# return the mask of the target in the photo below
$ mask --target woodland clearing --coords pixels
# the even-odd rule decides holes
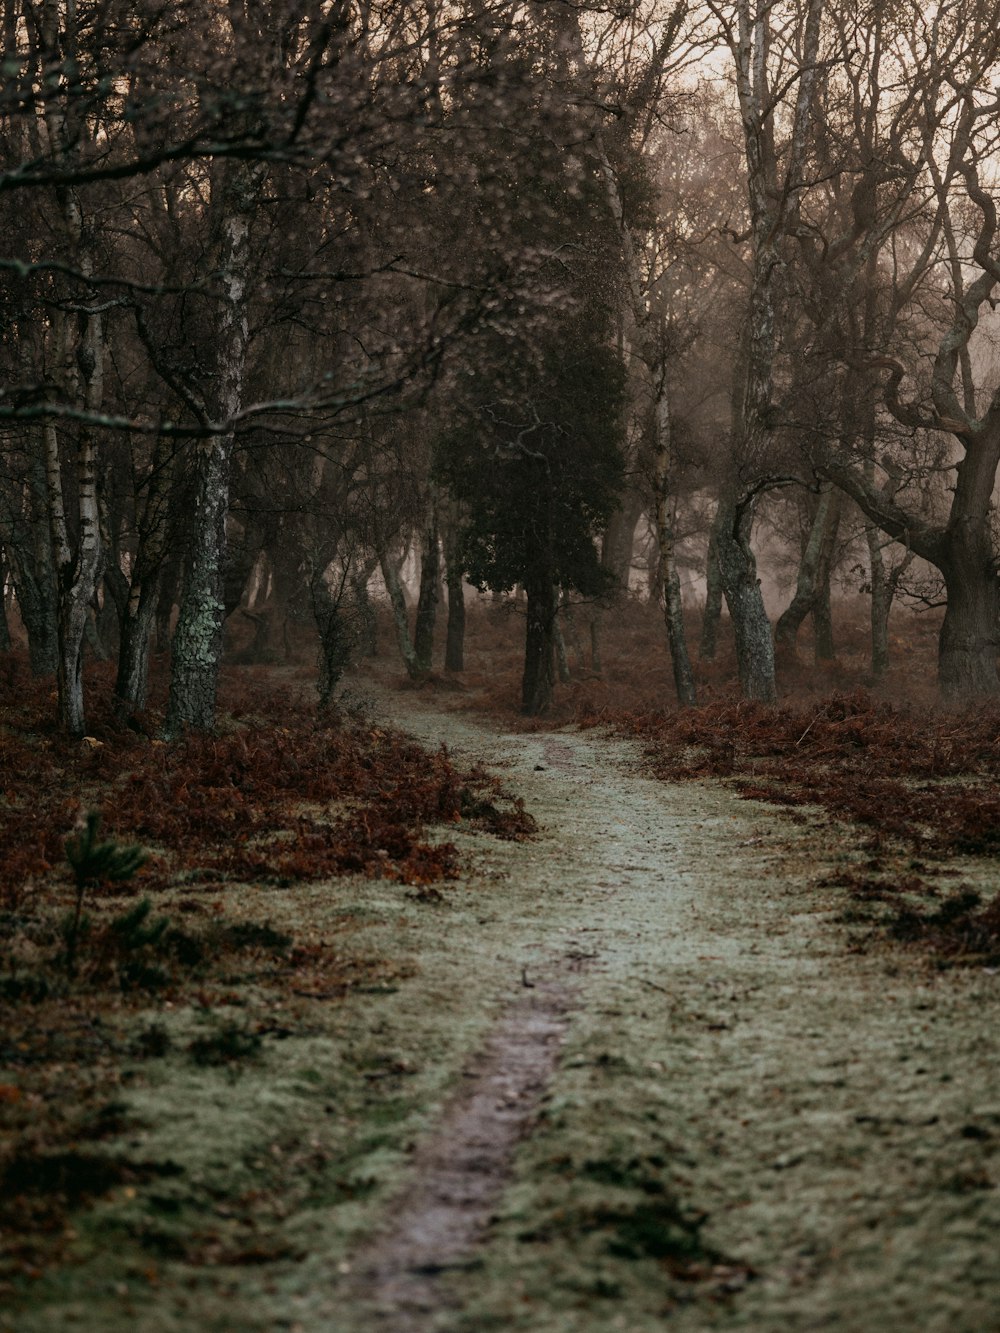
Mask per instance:
[[[213,936],[220,966],[151,994],[83,978],[59,994],[6,994],[3,1112],[20,1146],[5,1158],[5,1290],[0,1327],[111,1329],[523,1330],[883,1328],[978,1330],[994,1327],[1000,1287],[994,1240],[1000,1215],[997,968],[987,954],[944,968],[897,936],[913,849],[864,846],[856,829],[813,807],[790,813],[739,796],[715,778],[666,783],[644,774],[636,743],[592,730],[499,732],[439,690],[398,692],[355,677],[346,700],[378,737],[397,725],[434,750],[444,743],[457,773],[487,763],[524,802],[538,829],[494,788],[464,793],[418,857],[403,847],[383,872],[303,880],[205,864],[152,872],[156,911]],[[940,905],[995,883],[993,863],[951,853],[922,862],[918,888]],[[43,951],[38,922],[9,942],[26,986]],[[420,867],[445,864],[450,879],[433,881]]]

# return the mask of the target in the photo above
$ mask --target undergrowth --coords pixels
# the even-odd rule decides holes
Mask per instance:
[[[470,618],[473,671],[466,674],[466,705],[517,728],[534,729],[563,725],[604,726],[641,743],[650,772],[669,782],[723,778],[742,796],[784,806],[794,820],[798,807],[818,807],[862,832],[860,847],[871,867],[869,875],[848,875],[842,884],[856,906],[850,919],[874,923],[884,936],[947,964],[974,962],[990,965],[1000,956],[1000,904],[970,904],[956,890],[953,912],[928,879],[905,868],[927,858],[940,863],[955,855],[1000,856],[1000,707],[943,708],[935,692],[937,622],[931,616],[895,616],[889,675],[877,683],[869,678],[867,626],[860,617],[840,613],[837,660],[809,665],[792,654],[779,663],[780,704],[751,703],[737,696],[734,648],[725,624],[716,660],[694,663],[700,703],[697,708],[676,708],[663,622],[656,608],[633,602],[598,614],[602,669],[596,669],[584,630],[595,609],[577,608],[573,633],[567,633],[572,678],[557,688],[551,712],[541,720],[517,718],[519,619],[515,610],[488,609]],[[693,616],[688,626],[689,643],[697,643],[699,625]]]
[[[117,839],[141,842],[155,851],[137,878],[146,888],[163,887],[185,874],[207,881],[249,879],[278,885],[354,872],[420,886],[456,876],[456,851],[450,843],[424,840],[425,826],[469,821],[502,837],[529,837],[535,826],[519,800],[508,797],[484,771],[458,771],[444,750],[431,754],[400,734],[328,713],[319,717],[308,699],[298,702],[268,682],[265,674],[227,673],[223,698],[229,731],[215,737],[192,734],[170,745],[116,721],[108,705],[95,704],[89,735],[81,744],[58,735],[51,721],[50,683],[33,681],[22,666],[16,672],[18,707],[5,710],[0,738],[0,790],[3,800],[5,856],[0,867],[0,909],[16,910],[31,886],[44,883],[63,858],[63,840],[85,803],[103,812],[105,832]]]
[[[390,992],[415,969],[410,959],[366,955],[350,949],[351,911],[317,938],[306,917],[290,931],[273,927],[267,908],[289,888],[355,874],[394,883],[428,905],[442,900],[439,888],[458,874],[458,853],[446,830],[462,826],[514,840],[531,836],[536,826],[522,804],[482,770],[457,768],[444,749],[430,753],[402,735],[345,713],[317,713],[305,683],[299,695],[261,671],[225,671],[219,734],[159,742],[157,707],[137,722],[122,724],[111,711],[109,667],[88,666],[89,732],[81,743],[60,735],[54,726],[51,681],[34,681],[20,657],[1,664],[9,688],[0,717],[0,798],[5,852],[0,864],[0,1305],[10,1282],[38,1276],[72,1245],[72,1216],[98,1198],[172,1173],[172,1163],[128,1160],[117,1141],[128,1128],[115,1093],[137,1064],[173,1058],[232,1078],[256,1063],[267,1045],[294,1032],[269,1016],[272,1004],[326,1005],[354,992]],[[179,1043],[169,1024],[143,1017],[153,1007],[199,1014],[201,1031]]]

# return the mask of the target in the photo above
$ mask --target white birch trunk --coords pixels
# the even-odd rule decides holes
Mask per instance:
[[[259,200],[264,174],[262,167],[234,161],[226,164],[221,187],[225,192],[221,230],[221,306],[217,335],[215,415],[225,429],[194,447],[191,463],[195,471],[194,507],[177,624],[172,642],[171,677],[165,734],[172,737],[188,727],[205,732],[214,726],[224,618],[223,575],[226,545],[225,528],[229,502],[231,460],[235,434],[234,421],[244,404],[249,335],[247,304],[250,281],[250,222]]]

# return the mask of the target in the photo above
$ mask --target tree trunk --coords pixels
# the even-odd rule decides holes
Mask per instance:
[[[12,640],[7,611],[7,583],[8,569],[5,553],[0,547],[0,653],[9,653],[12,648]]]
[[[635,530],[646,503],[640,490],[629,488],[621,498],[617,509],[612,512],[605,529],[601,551],[601,565],[614,573],[617,593],[628,594],[631,571]]]
[[[698,700],[686,640],[680,584],[676,566],[673,520],[671,512],[671,478],[672,448],[670,410],[665,362],[660,366],[656,391],[653,449],[653,479],[655,502],[655,525],[659,553],[660,579],[664,597],[664,614],[677,698],[681,706],[694,706]]]
[[[572,678],[565,640],[558,613],[553,620],[553,637],[558,678],[561,684],[569,684]]]
[[[378,561],[366,562],[362,568],[352,575],[352,585],[358,623],[357,641],[360,653],[365,657],[374,658],[378,656],[378,626],[376,614],[368,590],[368,583]]]
[[[899,582],[914,558],[914,551],[907,550],[902,559],[891,571],[887,572],[883,555],[883,549],[886,539],[876,524],[866,523],[865,527],[870,563],[870,585],[871,675],[876,681],[886,674],[889,664],[889,618]]]
[[[779,658],[795,659],[797,636],[803,622],[816,606],[820,591],[821,562],[834,507],[834,490],[831,484],[825,483],[822,488],[799,565],[795,593],[789,605],[776,622],[774,636],[776,651]]]
[[[96,660],[103,662],[110,661],[112,654],[112,650],[104,634],[107,622],[96,602],[90,605],[85,623],[84,634],[84,643],[90,650]]]
[[[776,698],[773,640],[762,597],[753,554],[749,545],[748,534],[752,519],[752,503],[738,506],[730,493],[720,499],[715,535],[720,577],[735,635],[738,672],[742,692],[747,699],[773,703]]]
[[[420,673],[417,667],[416,655],[410,635],[406,600],[398,570],[388,555],[382,554],[380,558],[380,566],[386,586],[390,602],[398,646],[408,677],[414,680]]]
[[[602,677],[603,669],[601,651],[601,624],[598,612],[594,612],[590,619],[590,667],[593,674],[598,678]]]
[[[223,593],[223,616],[225,621],[240,606],[252,574],[266,543],[266,536],[260,523],[251,516],[245,521],[240,540],[232,543],[226,534],[226,557],[222,583]]]
[[[835,660],[836,653],[833,632],[831,588],[831,570],[827,567],[820,570],[816,595],[811,614],[814,628],[814,649],[817,662],[829,662]]]
[[[184,573],[179,614],[172,645],[171,676],[165,734],[174,737],[187,727],[206,732],[214,726],[218,677],[223,638],[223,579],[226,551],[226,521],[229,504],[231,459],[235,435],[232,423],[243,406],[249,337],[247,305],[250,282],[250,225],[263,181],[263,168],[232,160],[224,164],[220,275],[223,293],[216,336],[216,405],[218,420],[226,427],[221,433],[195,446],[192,464],[194,471],[193,525]]]
[[[871,674],[874,679],[881,679],[887,671],[889,658],[888,645],[888,626],[891,603],[882,550],[882,535],[875,523],[865,522],[865,535],[869,554],[870,588]]]
[[[706,564],[706,600],[703,615],[698,658],[702,661],[714,661],[717,649],[718,635],[723,599],[723,590],[718,558],[718,550],[714,527],[709,542]]]
[[[116,711],[121,717],[142,711],[146,705],[148,689],[148,662],[152,630],[159,614],[161,599],[166,605],[167,626],[173,599],[172,592],[175,580],[168,577],[166,566],[172,528],[170,504],[173,482],[173,444],[158,436],[151,462],[151,473],[142,510],[137,521],[137,545],[132,557],[129,580],[118,569],[114,580],[120,587],[116,601],[124,594],[119,607],[119,653],[115,689]]]
[[[843,494],[835,489],[821,549],[817,577],[817,591],[812,613],[815,636],[815,655],[817,661],[833,661],[835,657],[835,645],[833,633],[832,602],[832,578],[843,506]]]
[[[416,672],[422,676],[432,671],[434,639],[440,583],[440,554],[436,495],[432,493],[429,499],[425,524],[421,536],[421,564],[419,593],[415,620],[413,648]]]
[[[325,708],[331,704],[334,691],[348,665],[352,644],[352,635],[344,617],[339,598],[330,586],[322,572],[310,580],[310,597],[320,639],[320,652],[319,675],[317,685],[320,707]]]
[[[998,622],[1000,615],[1000,586],[991,550],[986,542],[963,540],[953,531],[949,556],[942,564],[947,596],[947,605],[939,641],[939,684],[946,698],[957,699],[996,695],[1000,689],[997,672]]]
[[[940,569],[946,583],[947,605],[939,641],[939,686],[947,699],[995,696],[1000,690],[997,669],[998,631],[1000,612],[1000,585],[992,529],[992,499],[1000,454],[1000,423],[991,412],[988,426],[967,444],[965,456],[958,465],[950,517],[941,546]]]
[[[129,604],[120,623],[120,640],[115,688],[116,710],[123,717],[142,711],[146,704],[148,692],[148,670],[150,641],[157,610],[157,585],[154,581],[145,583],[136,588],[134,597],[130,595]]]
[[[172,635],[172,622],[174,609],[178,602],[183,570],[182,560],[179,554],[168,552],[157,583],[154,640],[157,653],[165,653],[170,650]]]
[[[193,529],[182,581],[179,613],[172,642],[170,687],[165,732],[167,738],[178,736],[186,726],[199,731],[211,731],[215,721],[218,674],[222,648],[224,615],[222,586],[225,555],[225,523],[229,500],[229,471],[233,435],[227,434],[197,446]]]
[[[449,564],[447,572],[447,595],[448,613],[446,633],[445,662],[445,672],[464,672],[464,645],[466,622],[466,615],[463,574],[460,566]]]
[[[281,619],[284,657],[289,661],[292,655],[292,642],[290,627],[294,624],[304,624],[310,616],[315,624],[315,611],[312,605],[311,578],[304,572],[302,547],[291,538],[287,531],[279,531],[273,537],[266,549],[271,574],[270,595],[273,600],[276,614]]]
[[[5,547],[19,613],[27,635],[30,667],[33,677],[55,674],[58,656],[56,588],[48,521],[44,461],[35,453],[30,462],[27,532],[20,528],[15,539],[13,535]]]
[[[533,574],[526,581],[527,607],[524,670],[522,680],[522,713],[529,716],[543,715],[551,704],[554,679],[554,625],[557,607],[555,590],[550,578]]]
[[[563,631],[564,638],[568,639],[576,657],[579,671],[584,671],[586,664],[586,660],[583,645],[577,625],[569,592],[564,590],[561,599],[558,623],[564,626]]]
[[[466,613],[464,587],[464,571],[460,560],[459,545],[460,531],[459,516],[454,505],[448,509],[444,544],[448,615],[447,620],[444,670],[448,672],[462,672],[464,668],[464,644],[466,624]]]
[[[70,546],[64,501],[58,440],[54,424],[48,422],[44,428],[50,528],[57,582],[57,671],[58,714],[60,727],[73,736],[83,736],[85,729],[83,682],[83,641],[96,584],[101,552],[96,487],[96,444],[90,427],[80,426],[76,452],[76,482],[78,509],[75,551]]]

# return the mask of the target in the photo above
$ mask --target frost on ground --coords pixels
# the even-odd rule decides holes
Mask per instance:
[[[830,867],[857,860],[850,836],[829,823],[798,829],[766,807],[745,803],[715,785],[665,786],[638,775],[627,747],[590,733],[492,738],[467,722],[411,708],[402,723],[429,742],[444,740],[465,759],[500,760],[544,828],[541,840],[518,851],[510,872],[548,904],[550,937],[535,944],[536,955],[560,942],[589,963],[562,1063],[551,1082],[540,1122],[524,1142],[491,1232],[447,1287],[437,1321],[428,1314],[421,1328],[565,1330],[671,1328],[985,1329],[1000,1326],[1000,1267],[994,1242],[1000,1217],[1000,1090],[996,1009],[1000,979],[988,973],[931,975],[911,958],[857,949],[837,919],[844,902],[816,883]]]
[[[275,925],[341,940],[358,959],[393,958],[385,983],[333,998],[293,996],[272,1011],[256,1062],[238,1073],[193,1067],[172,1056],[135,1068],[121,1091],[130,1151],[177,1167],[171,1178],[127,1186],[80,1221],[76,1263],[50,1278],[0,1328],[159,1332],[281,1329],[402,1333],[592,1333],[722,1329],[946,1330],[967,1333],[999,1328],[1000,1094],[996,1013],[1000,978],[985,970],[933,972],[920,958],[871,943],[842,922],[846,899],[825,881],[860,862],[856,834],[825,821],[796,825],[772,808],[740,800],[718,783],[667,785],[642,776],[632,747],[590,731],[499,736],[486,725],[434,709],[424,696],[374,692],[373,707],[428,743],[499,770],[542,826],[535,841],[513,844],[455,830],[467,872],[445,895],[422,900],[394,883],[340,880],[268,897]],[[156,1015],[177,1045],[205,1019],[195,1010]],[[989,869],[964,862],[961,876],[987,886]]]

